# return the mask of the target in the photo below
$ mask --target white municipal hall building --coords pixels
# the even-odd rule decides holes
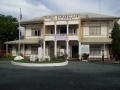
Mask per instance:
[[[42,49],[41,54],[42,52],[43,57],[48,56],[52,57],[53,56],[57,57],[61,56],[61,52],[64,53],[66,53],[68,55],[68,59],[77,57],[76,56],[76,55],[80,55],[79,58],[81,58],[81,54],[82,54],[81,50],[81,46],[84,45],[89,45],[89,58],[95,58],[97,59],[102,58],[102,50],[104,50],[104,57],[107,59],[109,59],[111,52],[111,40],[110,35],[111,37],[111,31],[114,24],[114,22],[119,20],[119,17],[115,17],[111,16],[98,14],[88,13],[81,13],[77,14],[69,14],[51,15],[47,15],[42,17],[31,19],[32,20],[21,21],[21,26],[23,26],[25,28],[24,33],[24,39],[20,40],[20,52],[26,57],[28,57],[32,55],[37,55],[38,53],[38,47],[42,47]],[[11,51],[13,56],[17,56],[18,52],[18,46],[19,40],[17,40],[13,41],[5,42],[6,46],[7,46],[12,43],[12,47]]]

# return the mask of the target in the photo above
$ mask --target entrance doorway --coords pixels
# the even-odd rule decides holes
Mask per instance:
[[[78,46],[72,46],[72,58],[78,58]]]

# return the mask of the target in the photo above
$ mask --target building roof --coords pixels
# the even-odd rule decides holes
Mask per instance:
[[[56,14],[46,15],[47,16],[63,15],[67,15],[78,14],[81,16],[81,19],[84,19],[82,20],[87,19],[120,19],[120,17],[116,17],[112,16],[99,14],[91,13],[68,13],[66,14]],[[45,16],[40,16],[42,17],[38,17],[31,19],[23,21],[21,21],[21,24],[25,24],[28,23],[26,24],[30,23],[34,23],[32,22],[37,23],[43,23],[44,17]],[[17,23],[19,22],[14,22]]]
[[[22,39],[21,41],[20,39],[20,44],[38,44],[38,39]],[[3,42],[6,44],[18,44],[19,42],[19,40],[17,40],[13,41]]]
[[[108,38],[83,38],[81,42],[86,43],[111,43],[112,39]]]

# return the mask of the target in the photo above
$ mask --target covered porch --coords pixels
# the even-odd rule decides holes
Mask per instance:
[[[63,54],[67,54],[67,59],[76,58],[80,58],[80,53],[81,49],[80,51],[81,46],[80,48],[81,44],[78,40],[73,40],[65,41],[59,40],[61,41],[45,41],[45,54],[46,56],[55,57],[59,57],[63,55]]]
[[[38,39],[23,39],[21,40],[20,41],[20,51],[19,51],[18,46],[19,48],[19,40],[12,41],[6,42],[5,41],[6,47],[6,51],[8,54],[8,48],[9,50],[8,46],[11,45],[12,45],[12,50],[11,48],[12,56],[14,56],[14,57],[18,55],[19,53],[20,52],[20,55],[21,53],[24,57],[28,57],[32,55],[37,55],[38,53],[38,47],[40,47],[39,42],[38,44]]]
[[[111,39],[109,38],[86,38],[82,39],[82,45],[89,45],[90,49],[90,53],[89,58],[91,60],[102,60],[102,50],[104,50],[104,58],[105,60],[109,60],[110,58],[110,52],[111,54],[110,47]]]

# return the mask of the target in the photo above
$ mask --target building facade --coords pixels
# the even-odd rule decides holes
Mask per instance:
[[[82,54],[81,49],[81,45],[89,45],[90,54],[89,58],[94,59],[98,59],[102,58],[102,50],[104,50],[104,57],[107,59],[109,59],[111,52],[110,45],[111,47],[111,40],[110,35],[111,37],[111,31],[114,24],[114,22],[119,20],[119,17],[114,17],[106,15],[95,14],[89,13],[83,13],[79,14],[69,14],[53,15],[49,15],[37,18],[32,19],[27,21],[22,21],[21,24],[25,29],[24,32],[24,39],[22,40],[20,40],[20,44],[21,48],[20,50],[23,55],[27,57],[28,56],[34,55],[38,54],[38,47],[42,47],[42,53],[43,57],[48,56],[52,57],[53,56],[58,57],[65,53],[68,55],[67,59],[76,58],[78,55],[80,59]],[[16,56],[18,52],[18,45],[19,41],[17,39],[16,41],[12,41],[6,42],[5,41],[6,47],[10,44],[12,44],[12,52],[13,56]]]

